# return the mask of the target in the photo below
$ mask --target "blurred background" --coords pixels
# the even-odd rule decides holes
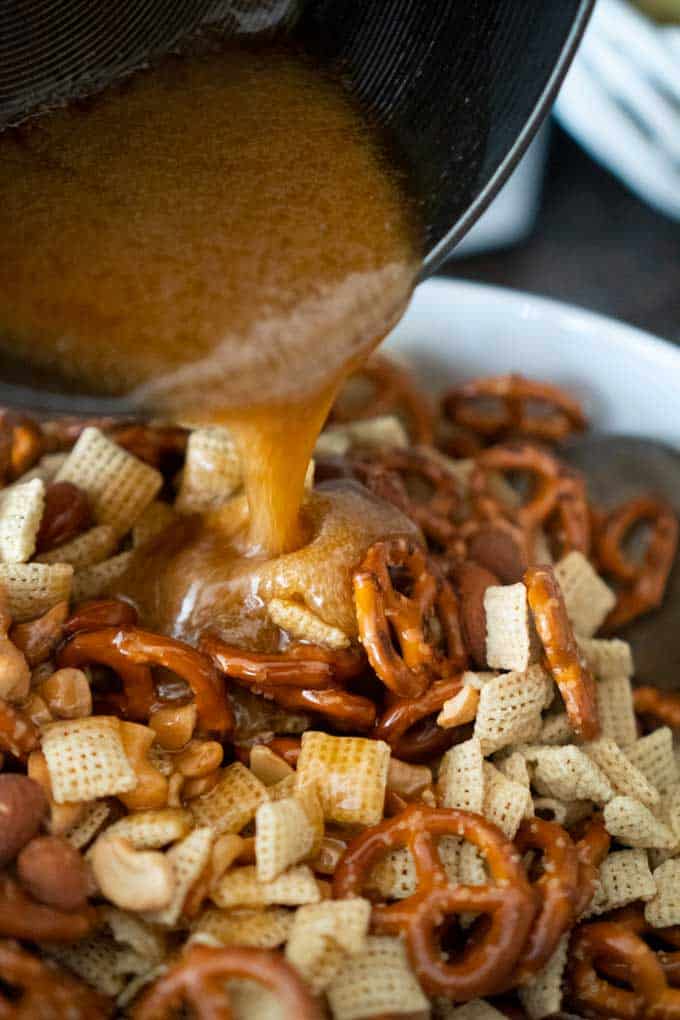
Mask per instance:
[[[622,319],[680,343],[680,0],[599,0],[585,38],[562,89],[552,117],[496,200],[441,271],[445,275],[514,287],[569,301]]]

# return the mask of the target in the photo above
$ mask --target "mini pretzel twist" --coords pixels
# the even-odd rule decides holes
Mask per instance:
[[[582,662],[578,650],[561,591],[552,568],[548,566],[537,566],[529,569],[525,575],[528,600],[538,634],[542,644],[547,662],[562,695],[570,722],[576,733],[584,740],[596,739],[599,733],[599,722],[595,683],[592,675]]]
[[[120,599],[101,599],[81,603],[66,621],[63,628],[64,633],[68,635],[81,631],[97,630],[107,627],[135,626],[138,621],[138,613],[131,604]]]
[[[179,961],[153,983],[137,1003],[132,1012],[133,1020],[168,1020],[169,1016],[179,1015],[183,1005],[198,1020],[231,1020],[233,1015],[229,1002],[229,994],[225,983],[236,978],[250,980],[270,991],[283,1009],[284,1020],[322,1020],[322,1011],[295,970],[285,960],[281,954],[270,950],[238,947],[218,948],[196,945],[185,952]]]
[[[578,918],[582,916],[590,905],[597,888],[597,884],[599,876],[599,867],[609,853],[611,838],[605,827],[602,815],[596,815],[589,818],[579,833],[576,848],[579,868],[578,885],[578,890],[574,907],[574,917]]]
[[[418,884],[415,894],[395,903],[373,905],[372,924],[376,932],[403,936],[413,969],[426,993],[461,1001],[492,995],[509,980],[535,915],[533,893],[514,848],[497,827],[477,815],[459,810],[429,808],[413,803],[400,814],[367,829],[351,842],[335,871],[333,891],[335,899],[361,895],[373,867],[384,854],[397,847],[407,847],[413,856]],[[492,881],[478,886],[450,885],[434,841],[444,835],[455,835],[469,841],[483,853]],[[460,959],[444,959],[436,938],[446,919],[463,912],[481,913],[489,917],[488,925],[479,938],[472,938]]]
[[[233,730],[233,716],[225,693],[223,679],[206,655],[183,642],[134,627],[108,627],[98,630],[76,632],[60,650],[57,660],[59,666],[81,666],[95,662],[109,666],[119,674],[124,685],[128,715],[146,721],[155,698],[150,666],[162,666],[181,676],[190,686],[195,697],[199,728],[204,732],[223,736]]]
[[[426,538],[430,539],[444,547],[452,540],[456,532],[454,516],[460,502],[459,483],[445,465],[426,448],[411,447],[407,448],[386,448],[378,451],[366,466],[365,483],[369,489],[393,502],[418,524]],[[385,489],[384,474],[374,474],[375,465],[387,472],[389,476],[396,476],[400,482],[390,500],[390,492]],[[418,485],[419,495],[411,494],[408,487],[408,479],[413,479]]]
[[[656,928],[649,924],[645,918],[643,905],[638,902],[612,913],[606,919],[626,927],[642,938],[655,952],[669,984],[676,988],[680,986],[680,925],[664,928]],[[624,985],[628,983],[628,977],[626,965],[613,959],[599,961],[598,968],[600,974]],[[672,948],[659,948],[665,945]]]
[[[436,725],[436,717],[446,701],[453,697],[460,691],[462,684],[459,676],[450,679],[435,681],[420,698],[391,698],[387,707],[377,721],[373,736],[388,743],[397,758],[410,762],[426,761],[442,753],[460,738],[456,728],[444,729]]]
[[[649,717],[661,726],[668,726],[672,729],[680,731],[680,695],[674,693],[662,691],[650,686],[642,686],[633,690],[633,700],[636,713]]]
[[[621,584],[616,604],[604,623],[607,631],[614,631],[661,604],[670,572],[676,555],[678,540],[678,521],[672,509],[664,501],[648,496],[642,496],[628,501],[608,514],[597,534],[597,555],[602,569]],[[644,556],[641,562],[633,562],[624,551],[625,538],[640,523],[647,523],[651,529]]]
[[[513,972],[513,984],[521,984],[542,969],[554,953],[561,938],[570,927],[574,918],[574,905],[578,894],[579,874],[579,863],[577,849],[566,831],[556,823],[537,818],[522,822],[515,839],[515,845],[520,854],[524,855],[529,850],[540,850],[543,856],[543,871],[533,885],[537,910],[528,938]]]
[[[525,531],[528,540],[532,540],[536,528],[543,527],[553,538],[559,557],[575,550],[587,554],[590,547],[590,516],[585,483],[578,473],[568,468],[549,452],[528,442],[509,442],[486,449],[476,457],[475,466],[470,479],[470,486],[473,508],[478,518],[495,521],[504,517],[513,521]],[[490,490],[489,471],[494,472],[517,472],[531,474],[534,480],[528,498],[517,508],[507,506]]]
[[[266,653],[251,652],[225,642],[214,633],[206,632],[201,637],[200,648],[225,675],[250,687],[302,687],[310,689],[322,689],[332,686],[334,682],[352,678],[360,673],[365,663],[364,655],[357,649],[341,649],[333,650],[312,644],[291,644],[285,651]]]
[[[340,723],[351,725],[362,731],[369,729],[375,721],[375,706],[369,699],[344,690],[341,682],[360,673],[364,663],[363,655],[354,649],[334,650],[312,645],[292,645],[282,653],[257,653],[244,651],[223,641],[215,634],[208,632],[201,636],[200,648],[220,671],[237,683],[291,711],[310,711]]]
[[[613,914],[609,920],[584,924],[577,930],[572,942],[569,963],[571,1000],[575,1008],[586,1011],[589,1016],[605,1018],[615,1017],[621,1020],[676,1020],[680,1015],[680,989],[669,985],[669,976],[677,974],[677,955],[654,951],[644,940],[643,935],[653,934],[657,940],[678,941],[678,929],[654,929],[647,925],[641,908],[636,907]]]
[[[531,380],[515,374],[477,379],[450,390],[442,399],[442,410],[446,418],[456,425],[470,430],[488,440],[497,440],[511,436],[524,436],[548,442],[556,442],[585,429],[587,423],[580,404],[557,386]],[[501,405],[496,411],[482,405],[493,398]],[[544,413],[531,412],[531,404],[541,404]]]
[[[349,382],[336,401],[330,415],[332,423],[344,423],[389,414],[401,413],[406,420],[410,438],[414,443],[428,444],[432,442],[434,430],[434,414],[428,398],[415,386],[411,373],[384,356],[374,355]],[[369,384],[369,393],[361,403],[351,398],[351,388],[360,376]]]
[[[89,905],[73,911],[65,911],[36,901],[12,878],[6,874],[0,874],[0,937],[28,940],[35,942],[60,943],[77,942],[89,935],[99,924],[97,911]]]
[[[112,1003],[70,974],[28,952],[13,941],[1,941],[0,946],[0,974],[4,988],[0,995],[0,1020],[56,1020],[61,1017],[65,1020],[104,1020],[112,1014]]]
[[[457,599],[449,584],[436,575],[424,550],[413,541],[403,538],[395,538],[373,544],[353,577],[354,594],[360,638],[371,665],[382,682],[399,697],[418,697],[424,693],[433,678],[449,676],[464,667],[466,658],[460,628]],[[437,639],[440,635],[446,651],[439,650]],[[405,595],[398,587],[409,589]]]

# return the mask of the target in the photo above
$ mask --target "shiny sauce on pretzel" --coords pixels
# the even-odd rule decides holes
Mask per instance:
[[[247,521],[233,511],[189,522],[135,562],[127,590],[153,625],[185,633],[194,610],[203,621],[205,597],[195,595],[199,578],[214,600],[230,589],[243,599],[243,570],[303,547],[312,539],[319,505],[348,532],[364,533],[360,552],[391,527],[360,494],[328,495],[301,512],[305,474],[315,442],[341,383],[388,331],[405,309],[419,265],[419,229],[402,172],[347,90],[305,56],[270,46],[229,46],[189,56],[174,56],[93,98],[46,115],[0,135],[0,350],[80,392],[126,396],[144,411],[192,424],[227,424],[236,438],[244,467]]]

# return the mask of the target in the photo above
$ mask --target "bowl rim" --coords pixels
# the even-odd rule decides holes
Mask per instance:
[[[478,282],[438,276],[424,281],[418,285],[404,317],[409,317],[415,304],[435,296],[436,302],[444,299],[448,305],[454,296],[457,304],[501,303],[518,318],[528,315],[529,309],[537,310],[542,317],[553,319],[568,319],[565,326],[577,342],[591,340],[595,329],[606,331],[612,343],[626,350],[631,356],[668,367],[669,371],[680,373],[680,344],[661,337],[616,317],[569,302],[525,290]],[[398,323],[394,331],[400,330]]]

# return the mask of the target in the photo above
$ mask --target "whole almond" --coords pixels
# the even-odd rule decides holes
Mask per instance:
[[[0,779],[0,868],[8,864],[37,833],[48,810],[47,797],[39,784],[26,776],[15,774],[1,774]]]
[[[499,583],[497,576],[478,564],[469,561],[460,565],[454,572],[454,582],[459,596],[462,627],[466,646],[476,667],[484,668],[486,664],[486,616],[484,606],[484,594],[488,587]]]
[[[84,490],[70,482],[62,481],[48,484],[45,491],[45,505],[36,541],[36,548],[39,553],[46,552],[65,543],[87,529],[92,524],[92,516],[87,495]]]
[[[22,849],[17,860],[17,874],[23,886],[38,901],[63,911],[75,911],[85,907],[91,884],[87,863],[78,851],[63,837],[47,835],[36,837]]]

